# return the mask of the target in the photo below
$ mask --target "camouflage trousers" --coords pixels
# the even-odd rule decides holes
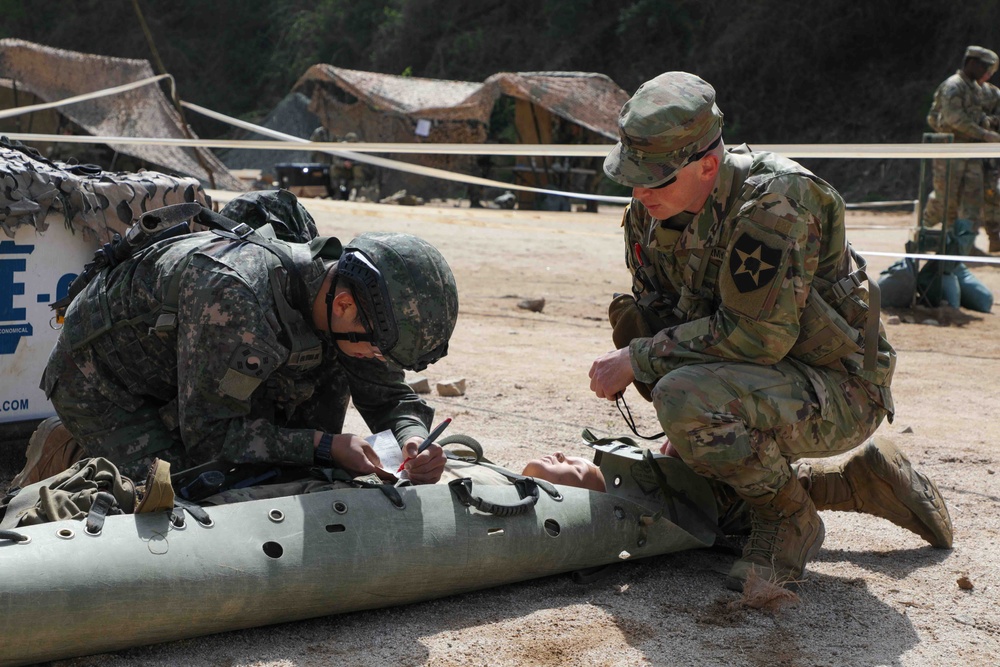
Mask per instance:
[[[942,215],[946,213],[949,226],[959,217],[972,221],[975,229],[983,224],[984,190],[983,159],[951,159],[951,167],[950,180],[946,183],[947,160],[935,159],[933,163],[933,190],[929,196],[923,214],[923,225],[929,227],[941,225]],[[944,194],[947,190],[948,196],[948,211],[944,212]]]
[[[699,475],[730,485],[744,499],[772,497],[793,475],[789,463],[799,458],[831,456],[852,449],[873,434],[886,415],[880,388],[847,373],[811,367],[787,360],[771,366],[743,363],[719,363],[684,366],[659,379],[651,395],[662,427],[682,459]]]
[[[65,427],[71,432],[87,457],[102,457],[114,462],[122,474],[133,479],[143,479],[154,457],[168,460],[175,470],[182,470],[202,462],[189,460],[180,439],[179,429],[169,427],[163,418],[170,413],[169,405],[129,394],[114,378],[90,347],[71,355],[61,337],[52,352],[43,375],[42,386]]]

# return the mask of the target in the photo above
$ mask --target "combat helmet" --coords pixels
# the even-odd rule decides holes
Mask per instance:
[[[350,335],[353,341],[369,340],[386,359],[405,369],[420,371],[446,355],[449,341],[456,323],[458,312],[457,288],[452,271],[441,253],[426,241],[409,234],[373,232],[362,234],[346,245],[336,267],[337,279],[353,291],[367,335]],[[332,317],[333,288],[326,296],[328,323]]]

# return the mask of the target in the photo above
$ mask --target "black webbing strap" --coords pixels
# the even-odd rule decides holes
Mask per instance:
[[[392,484],[380,484],[376,486],[389,500],[396,509],[405,509],[405,503],[398,489]]]
[[[175,495],[174,500],[175,507],[172,512],[172,520],[175,524],[184,522],[183,513],[185,510],[192,515],[198,523],[208,527],[214,523],[205,509],[195,503],[184,500]]]
[[[203,207],[202,211],[193,219],[209,228],[217,235],[236,241],[252,243],[268,251],[278,258],[289,277],[293,298],[293,305],[303,307],[308,301],[305,287],[298,277],[298,273],[291,258],[285,253],[280,251],[255,229],[245,223],[238,223],[207,208]]]
[[[610,563],[606,564],[574,571],[571,574],[572,581],[577,584],[584,585],[596,582],[604,579],[618,567],[621,563]]]
[[[505,477],[516,485],[519,481],[526,480],[530,480],[543,490],[554,500],[559,501],[563,500],[563,496],[554,485],[546,480],[538,478],[526,476],[514,473],[499,466],[484,461],[477,464],[490,469],[500,474]]]
[[[16,542],[25,542],[30,540],[29,536],[10,530],[0,530],[0,540],[4,540]]]
[[[105,491],[98,492],[86,518],[85,527],[86,532],[91,535],[99,535],[103,529],[106,517],[110,514],[122,513],[118,509],[117,501],[113,495]]]

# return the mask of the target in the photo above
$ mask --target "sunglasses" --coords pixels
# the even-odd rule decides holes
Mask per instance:
[[[677,174],[684,168],[690,164],[697,162],[704,158],[711,151],[718,146],[721,140],[721,133],[712,143],[702,150],[688,157],[681,166],[677,168],[672,176],[662,183],[655,186],[647,186],[647,189],[660,189],[665,188],[673,184],[677,179]]]

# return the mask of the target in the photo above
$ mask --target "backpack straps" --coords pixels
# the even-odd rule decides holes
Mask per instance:
[[[275,243],[246,223],[239,223],[203,207],[193,220],[209,228],[217,235],[235,242],[245,242],[254,244],[268,251],[268,273],[271,290],[282,326],[288,338],[289,357],[285,365],[296,371],[305,371],[316,367],[322,361],[322,344],[301,313],[309,311],[308,296],[292,256],[282,247],[280,242]],[[169,281],[159,315],[153,327],[158,332],[167,332],[176,329],[181,276],[193,256],[189,255],[178,264]],[[283,269],[284,277],[292,296],[291,303],[286,299],[279,268]]]

